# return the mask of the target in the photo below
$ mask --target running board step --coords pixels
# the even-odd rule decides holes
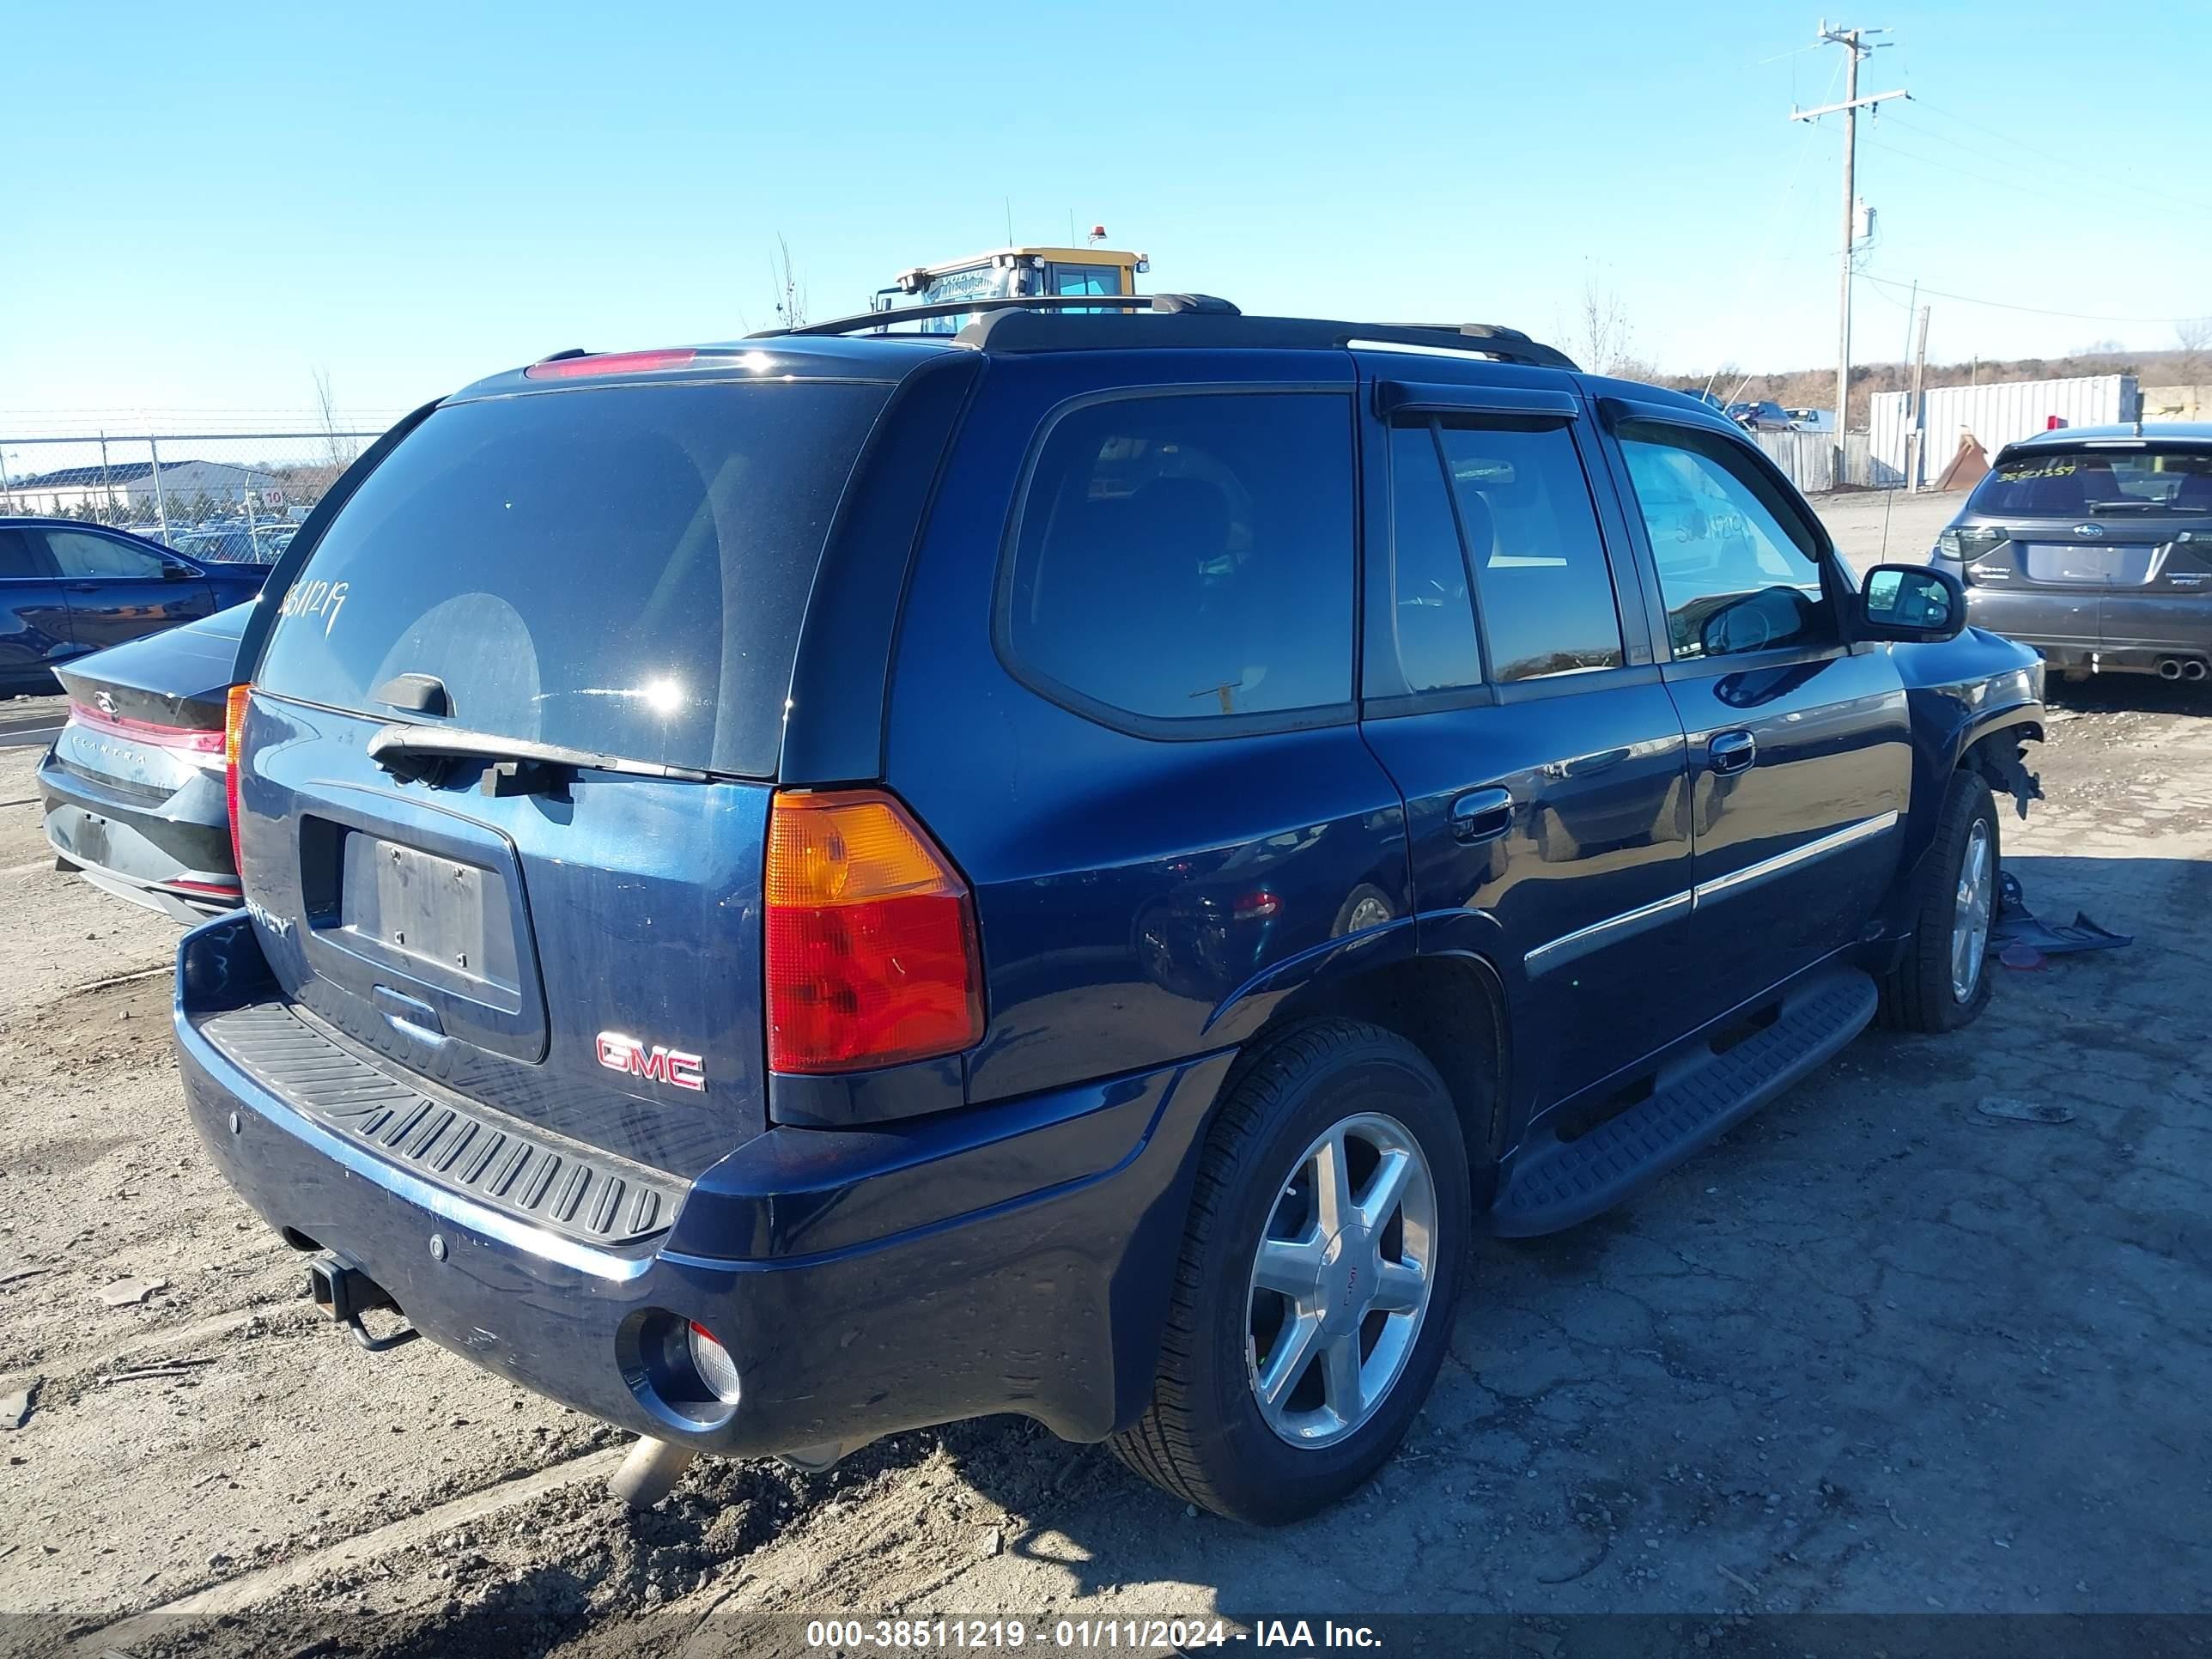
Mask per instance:
[[[1879,993],[1871,977],[1856,969],[1837,968],[1788,993],[1774,1022],[1719,1054],[1700,1043],[1686,1072],[1674,1061],[1652,1096],[1571,1141],[1541,1139],[1522,1148],[1489,1218],[1492,1232],[1510,1237],[1539,1235],[1576,1224],[1608,1208],[1639,1185],[1686,1159],[1838,1053],[1868,1025],[1875,1013]]]

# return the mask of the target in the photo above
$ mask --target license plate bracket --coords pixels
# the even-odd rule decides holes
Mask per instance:
[[[517,990],[514,919],[507,908],[506,884],[495,873],[479,866],[361,831],[345,836],[338,901],[337,929],[362,945],[379,946],[404,958],[413,976],[444,988]]]

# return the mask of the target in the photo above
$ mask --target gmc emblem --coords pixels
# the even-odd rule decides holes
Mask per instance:
[[[596,1038],[597,1058],[602,1066],[642,1079],[696,1092],[703,1092],[707,1086],[702,1055],[656,1045],[648,1048],[637,1039],[623,1034],[603,1031]]]

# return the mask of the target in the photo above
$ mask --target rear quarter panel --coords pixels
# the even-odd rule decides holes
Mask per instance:
[[[1159,380],[1165,392],[1192,385],[1341,384],[1346,400],[1346,467],[1352,466],[1352,360],[1301,354],[1173,352],[1153,366],[1121,353],[994,360],[949,463],[915,572],[889,705],[886,778],[942,842],[975,891],[987,975],[988,1034],[967,1059],[966,1097],[988,1101],[1150,1067],[1230,1045],[1270,1004],[1346,951],[1412,948],[1402,801],[1352,723],[1239,738],[1178,741],[1131,736],[1060,707],[1017,680],[997,657],[992,635],[996,570],[1012,488],[1042,422],[1067,398]],[[1395,922],[1350,940],[1333,936],[1347,897],[1364,884],[1382,894]],[[1238,915],[1240,901],[1263,891],[1276,902],[1267,915]],[[1352,527],[1346,525],[1346,582],[1354,580]]]

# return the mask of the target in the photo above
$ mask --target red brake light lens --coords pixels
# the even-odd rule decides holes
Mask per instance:
[[[834,1074],[957,1052],[980,1042],[984,1026],[980,955],[971,895],[943,853],[898,801],[877,791],[777,794],[771,808],[766,866],[766,997],[770,1069],[788,1073]]]
[[[73,701],[69,705],[69,719],[84,726],[152,746],[200,753],[214,754],[224,751],[225,738],[222,732],[178,726],[106,714],[88,705]]]
[[[227,694],[225,728],[223,737],[226,793],[234,864],[243,883],[243,866],[240,829],[240,767],[242,729],[247,709],[250,687],[240,684],[230,687]]]
[[[698,355],[693,349],[665,349],[621,353],[604,353],[540,362],[525,370],[526,378],[536,380],[586,378],[684,367],[691,363]]]

